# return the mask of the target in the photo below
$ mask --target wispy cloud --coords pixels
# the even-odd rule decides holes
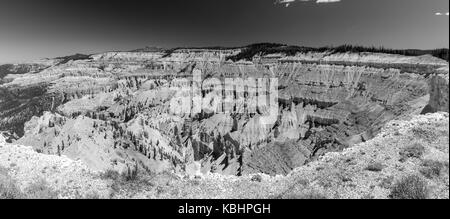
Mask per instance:
[[[434,14],[437,16],[449,16],[449,12],[444,13],[438,12]]]
[[[317,0],[316,3],[334,3],[339,2],[342,0]]]
[[[340,0],[276,0],[275,4],[283,4],[287,7],[290,6],[291,3],[298,2],[308,2],[312,1],[318,3],[316,4],[331,3],[336,3],[342,1]]]

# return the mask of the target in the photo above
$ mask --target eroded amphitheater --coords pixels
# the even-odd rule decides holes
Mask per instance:
[[[330,198],[389,198],[389,186],[408,173],[420,173],[424,160],[440,161],[447,167],[442,176],[427,179],[435,188],[431,193],[431,197],[448,198],[448,62],[432,55],[408,56],[382,53],[318,51],[308,48],[297,49],[295,53],[285,53],[285,45],[277,45],[278,52],[263,52],[242,58],[253,46],[229,49],[216,48],[167,50],[150,48],[128,52],[112,52],[90,55],[77,55],[28,63],[2,66],[0,74],[0,126],[3,142],[0,147],[0,164],[24,188],[37,177],[44,178],[63,197],[74,197],[78,194],[88,195],[94,193],[101,197],[129,198],[289,198],[289,194],[314,192]],[[212,77],[224,82],[228,79],[277,78],[276,119],[272,124],[261,125],[261,118],[266,116],[268,110],[260,107],[253,111],[231,111],[212,113],[202,110],[196,113],[176,114],[171,109],[171,101],[180,96],[173,84],[180,78],[193,84],[195,70],[202,72],[202,82]],[[238,104],[249,104],[254,97],[248,93],[249,85],[241,92],[219,92],[203,87],[200,95],[204,97],[213,96],[223,100],[227,97],[233,99],[231,109],[236,109]],[[112,172],[129,177],[137,174],[141,177],[137,182],[117,183],[100,176],[106,172]],[[402,150],[412,144],[420,144],[426,149],[421,158],[408,157],[405,162]],[[382,163],[380,171],[370,171],[369,165]],[[189,96],[184,97],[188,102],[193,99]]]

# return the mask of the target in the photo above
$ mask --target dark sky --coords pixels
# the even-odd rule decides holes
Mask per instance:
[[[449,0],[345,0],[335,3],[295,2],[288,7],[278,4],[274,4],[274,0],[126,0],[119,1],[109,0],[0,0],[0,63],[13,62],[80,53],[90,53],[114,50],[127,50],[149,46],[169,47],[188,46],[238,46],[258,42],[275,42],[307,46],[317,46],[347,44],[370,45],[398,48],[414,48],[425,49],[449,46],[449,17],[445,15],[449,8]],[[434,14],[438,12],[445,13],[441,17]]]

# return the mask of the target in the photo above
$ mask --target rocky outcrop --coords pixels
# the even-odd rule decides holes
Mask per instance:
[[[57,114],[47,112],[41,117],[34,117],[25,125],[25,136],[16,142],[18,144],[33,146],[36,151],[42,153],[60,156],[66,156],[74,160],[81,160],[93,170],[99,171],[102,170],[115,170],[121,173],[135,167],[137,162],[133,156],[125,150],[116,149],[111,147],[114,143],[112,126],[100,120],[96,120],[82,116],[72,119],[67,118]]]
[[[282,174],[285,175],[289,174],[294,168],[302,166],[306,163],[311,156],[311,152],[307,148],[300,145],[295,141],[293,142],[275,142],[268,144],[262,148],[251,151],[243,155],[243,161],[242,174],[245,175],[261,173],[272,175]]]
[[[439,111],[445,112],[449,112],[449,77],[448,72],[447,70],[447,74],[441,74],[433,76],[430,82],[430,101],[429,103],[423,111],[422,113],[426,113],[441,112]]]

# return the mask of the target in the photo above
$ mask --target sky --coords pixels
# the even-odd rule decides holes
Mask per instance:
[[[169,48],[180,47],[227,46],[240,46],[253,43],[266,42],[282,43],[303,46],[325,46],[347,44],[370,46],[382,46],[390,48],[409,48],[422,49],[449,48],[449,0],[443,0],[218,0],[125,0],[0,0],[0,63],[20,62],[79,53],[89,54],[106,51],[129,50],[151,46]]]

